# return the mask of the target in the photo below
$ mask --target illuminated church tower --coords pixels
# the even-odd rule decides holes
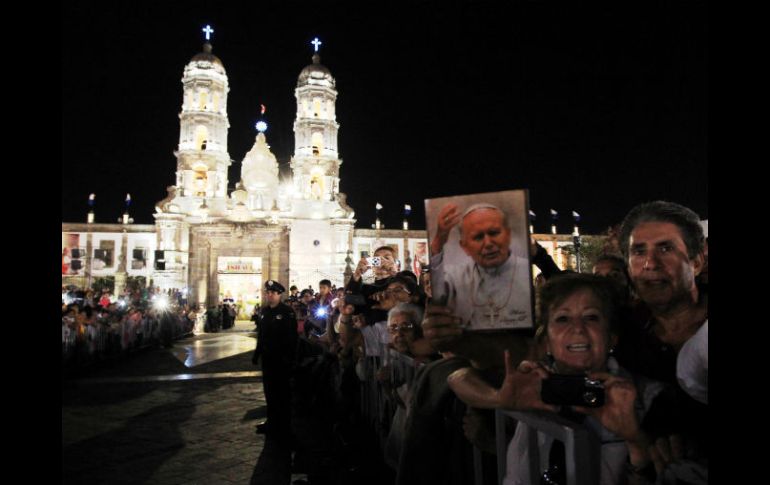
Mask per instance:
[[[163,287],[186,287],[190,224],[195,224],[226,215],[227,211],[227,171],[231,162],[227,147],[227,139],[229,124],[227,113],[228,78],[221,60],[213,54],[210,36],[213,31],[209,25],[203,29],[206,40],[202,52],[195,55],[185,67],[182,79],[183,91],[182,108],[179,115],[180,131],[178,147],[174,154],[177,160],[176,184],[167,188],[168,197],[156,204],[157,248],[163,251],[164,263],[156,269],[154,276],[157,284]]]
[[[207,40],[203,47],[203,51],[192,58],[185,68],[182,80],[183,88],[183,102],[180,116],[180,134],[178,148],[174,155],[177,157],[176,186],[177,195],[181,197],[180,201],[182,212],[191,215],[202,215],[200,208],[205,199],[210,215],[224,215],[228,184],[227,171],[231,162],[227,147],[227,138],[229,125],[227,114],[228,79],[221,61],[213,53],[209,38],[212,31],[208,25],[204,30]]]
[[[302,70],[299,76],[295,93],[297,104],[297,112],[294,124],[295,142],[295,149],[291,164],[295,190],[304,200],[319,200],[330,201],[334,200],[339,191],[339,167],[343,161],[338,156],[337,143],[339,125],[336,121],[335,107],[337,95],[335,80],[328,69],[320,63],[320,56],[317,51],[321,42],[315,39],[313,43],[316,51],[312,58],[313,62]]]
[[[339,169],[342,161],[339,156],[337,142],[339,125],[336,120],[335,106],[338,93],[335,88],[335,80],[328,68],[321,64],[318,49],[321,42],[316,38],[312,43],[315,50],[311,64],[302,69],[299,75],[295,92],[297,103],[296,119],[294,123],[295,143],[294,155],[291,160],[292,182],[287,195],[293,220],[291,226],[290,256],[292,263],[292,279],[301,283],[317,285],[318,280],[340,274],[344,271],[346,254],[350,244],[354,221],[354,212],[346,203],[344,194],[339,192]]]

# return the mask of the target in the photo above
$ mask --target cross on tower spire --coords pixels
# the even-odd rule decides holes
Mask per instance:
[[[214,30],[209,26],[211,25],[206,25],[202,30],[205,34],[207,42],[209,39],[210,41],[210,34],[214,32]]]
[[[318,53],[319,47],[322,43],[317,37],[310,43],[314,45],[314,51]]]

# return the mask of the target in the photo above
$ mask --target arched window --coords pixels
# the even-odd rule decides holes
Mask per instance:
[[[205,110],[207,105],[208,99],[208,93],[205,91],[201,91],[199,94],[199,110]]]
[[[324,189],[323,186],[323,178],[320,174],[316,174],[312,176],[310,187],[311,189],[311,196],[313,199],[320,200],[322,197]]]
[[[208,130],[204,125],[200,125],[196,127],[195,136],[195,143],[194,147],[198,150],[205,150],[206,148],[208,138],[209,138],[208,134]]]
[[[321,132],[312,132],[311,140],[311,144],[313,149],[313,156],[320,156],[323,150],[323,136]]]
[[[197,196],[206,196],[206,191],[208,183],[208,179],[207,168],[205,165],[198,165],[193,168],[192,192]]]

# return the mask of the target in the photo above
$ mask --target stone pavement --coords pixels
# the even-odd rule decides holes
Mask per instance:
[[[62,484],[277,484],[302,483],[306,476],[299,473],[290,474],[290,458],[286,450],[265,443],[265,436],[255,434],[255,425],[265,418],[265,404],[259,369],[251,364],[251,351],[255,343],[253,333],[235,331],[200,335],[176,342],[173,349],[152,348],[115,362],[108,362],[62,379]],[[347,479],[344,483],[392,483],[392,475],[380,469],[375,460],[375,466]],[[206,360],[206,349],[219,354],[218,358]],[[199,362],[190,362],[185,353],[198,355]],[[244,338],[250,339],[250,345],[244,345]]]

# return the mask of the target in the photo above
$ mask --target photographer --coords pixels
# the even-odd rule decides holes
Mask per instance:
[[[309,315],[309,308],[313,300],[313,292],[309,289],[303,289],[300,294],[298,302],[294,303],[290,305],[295,312],[298,324],[298,333],[306,337],[309,333],[309,325],[306,323]]]
[[[345,289],[346,293],[359,294],[365,297],[368,307],[365,312],[367,321],[372,322],[386,321],[387,317],[386,312],[372,309],[371,306],[374,302],[370,300],[375,294],[385,290],[391,278],[397,274],[399,270],[394,249],[388,246],[383,246],[376,249],[373,257],[362,257]],[[364,275],[373,274],[375,280],[370,284],[364,282]]]
[[[319,282],[319,292],[309,304],[308,309],[307,319],[305,323],[305,336],[313,335],[318,336],[323,335],[327,327],[327,323],[332,312],[331,304],[333,297],[331,290],[331,283],[329,279],[324,279]]]
[[[618,365],[610,353],[616,341],[615,332],[619,296],[616,285],[610,279],[584,274],[566,274],[552,278],[541,290],[540,313],[548,357],[544,362],[523,361],[514,370],[510,354],[506,351],[506,369],[504,381],[499,389],[492,387],[474,370],[467,368],[456,371],[448,379],[450,387],[468,405],[480,408],[500,408],[527,411],[535,410],[557,412],[562,416],[582,424],[597,435],[602,444],[600,481],[601,485],[615,485],[629,480],[642,483],[655,475],[647,448],[647,437],[641,432],[639,424],[649,404],[662,387],[660,383],[633,377]],[[545,403],[542,392],[550,376],[556,375],[583,376],[603,383],[604,404],[596,408]],[[531,430],[520,424],[508,448],[507,471],[504,483],[527,483],[529,475],[528,449]],[[560,477],[565,471],[562,450],[560,459],[556,457],[544,474],[559,484],[567,481]],[[557,457],[560,443],[548,438],[539,444],[541,456]],[[577,389],[577,397],[582,397],[582,391]]]

